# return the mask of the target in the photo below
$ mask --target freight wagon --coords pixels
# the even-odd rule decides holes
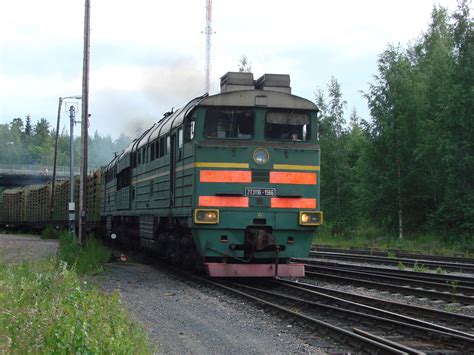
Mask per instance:
[[[10,228],[24,228],[40,230],[49,224],[59,228],[67,228],[69,216],[68,214],[69,190],[69,181],[56,181],[55,186],[54,200],[52,218],[51,217],[51,210],[52,182],[41,185],[33,185],[4,190],[0,195],[0,225],[6,226]],[[87,179],[87,187],[86,206],[87,210],[86,221],[86,226],[88,230],[97,229],[100,221],[101,192],[101,171],[100,169],[93,172]],[[78,206],[79,196],[79,179],[75,178],[75,202]],[[76,222],[80,219],[76,210]]]

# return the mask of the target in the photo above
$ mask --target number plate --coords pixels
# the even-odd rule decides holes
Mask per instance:
[[[260,188],[246,187],[245,190],[245,195],[248,196],[262,197],[269,196],[276,196],[276,189],[274,188]]]

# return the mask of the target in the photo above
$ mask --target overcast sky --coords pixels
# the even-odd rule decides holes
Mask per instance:
[[[341,84],[344,97],[348,102],[347,113],[355,106],[362,118],[368,118],[367,107],[359,92],[365,90],[375,74],[377,57],[390,44],[405,44],[417,38],[428,26],[433,5],[438,3],[452,11],[456,8],[456,0],[335,0],[331,1],[309,0],[213,0],[213,18],[211,94],[219,92],[219,77],[228,71],[236,71],[242,53],[249,58],[255,78],[265,73],[290,73],[293,93],[312,100],[318,87],[324,89],[333,74]],[[171,0],[167,1],[145,0],[91,0],[90,129],[116,137],[122,132],[134,137],[138,131],[150,125],[172,107],[178,108],[194,97],[204,93],[205,38],[202,32],[205,26],[205,0]],[[0,5],[0,123],[10,122],[13,118],[31,115],[34,122],[44,116],[55,126],[59,96],[81,95],[84,0],[1,0]],[[63,111],[64,123],[68,115]]]

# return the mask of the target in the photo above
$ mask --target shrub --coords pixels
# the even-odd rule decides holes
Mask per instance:
[[[41,239],[59,239],[60,235],[61,235],[60,231],[55,228],[51,225],[47,225],[43,230],[41,234]]]

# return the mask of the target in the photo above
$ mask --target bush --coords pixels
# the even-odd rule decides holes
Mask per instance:
[[[68,268],[64,262],[58,262],[55,258],[51,260],[17,265],[0,265],[0,353],[83,353],[152,353],[147,338],[142,328],[131,321],[128,314],[122,307],[117,292],[107,295],[89,287],[84,287],[86,283],[80,281],[75,271]]]
[[[59,239],[61,232],[58,230],[51,225],[47,225],[43,230],[41,234],[41,239]]]
[[[110,260],[111,255],[111,251],[108,249],[99,241],[92,236],[88,236],[86,245],[83,249],[68,232],[65,232],[60,235],[58,256],[60,260],[64,261],[68,266],[74,268],[78,274],[97,274],[103,270],[102,264]]]

